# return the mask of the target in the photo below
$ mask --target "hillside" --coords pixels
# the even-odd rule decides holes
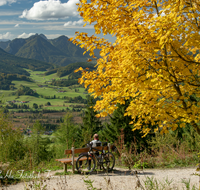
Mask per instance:
[[[56,109],[58,110],[67,108],[63,105],[64,103],[67,107],[73,103],[78,104],[78,102],[81,104],[85,102],[84,98],[85,99],[87,95],[84,88],[78,84],[77,79],[73,81],[68,79],[68,76],[60,78],[56,74],[52,74],[47,76],[44,75],[45,71],[35,71],[27,70],[30,76],[21,80],[13,75],[8,77],[16,78],[12,82],[13,89],[9,89],[11,90],[6,89],[6,84],[4,84],[5,87],[0,90],[0,95],[2,98],[1,100],[5,102],[15,100],[20,104],[21,101],[28,101],[27,105],[28,104],[31,108],[35,102],[37,105],[43,104],[44,106],[47,102],[51,102],[52,107],[47,107],[50,109]],[[69,85],[63,85],[63,84],[59,87],[58,85],[54,86],[55,81],[61,81],[66,82],[68,81]],[[36,94],[31,96],[29,92],[33,93],[33,89]],[[0,80],[0,87],[2,84]]]
[[[75,70],[81,67],[84,69],[88,68],[90,70],[94,70],[95,68],[94,69],[94,65],[93,63],[83,62],[76,62],[78,63],[71,64],[66,66],[62,68],[58,68],[57,73],[58,76],[61,77],[68,75],[72,74],[71,75],[75,74],[74,73],[74,69]]]
[[[29,74],[24,68],[33,70],[37,70],[44,71],[49,68],[53,68],[53,66],[51,64],[35,60],[28,59],[15,56],[6,52],[2,49],[0,47],[0,73],[12,74],[16,74],[25,75],[29,76]]]
[[[71,64],[70,64],[64,67],[60,67],[55,69],[50,70],[44,73],[45,76],[48,76],[53,74],[60,78],[61,79],[52,80],[52,82],[50,84],[54,86],[65,87],[74,85],[78,85],[78,78],[82,77],[81,76],[81,72],[74,73],[74,69],[75,70],[81,67],[84,69],[88,68],[88,71],[94,70],[95,68],[93,63],[83,62],[79,62]],[[66,77],[68,78],[65,78]]]
[[[73,78],[79,79],[78,78],[82,75],[79,73],[74,73],[74,69],[75,70],[81,67],[84,69],[88,68],[90,71],[95,69],[95,64],[86,62],[75,62],[77,63],[70,64],[66,66],[57,68],[55,69],[50,70],[45,73],[45,75],[49,75],[54,73],[58,73],[57,74],[58,77],[62,77],[68,75],[71,77],[71,76],[75,76]]]
[[[59,66],[65,66],[71,63],[80,62],[84,62],[90,57],[88,52],[84,56],[83,53],[85,50],[73,44],[72,42],[68,41],[68,37],[64,36],[61,36],[55,39],[48,40],[43,34],[37,35],[39,34],[37,34],[25,39],[15,39],[11,41],[4,43],[6,42],[0,42],[0,47],[1,47],[7,52],[20,57],[38,60],[41,61],[52,63]]]
[[[5,49],[5,51],[11,54],[15,55],[18,51],[26,42],[26,40],[25,39],[21,39],[15,38],[17,39],[12,40],[7,46]]]
[[[22,47],[18,49],[18,52],[14,55],[21,57],[27,58],[34,59],[41,61],[48,62],[55,62],[56,59],[60,61],[65,58],[65,54],[60,51],[45,39],[38,35],[31,39],[26,42]]]
[[[7,41],[1,41],[0,44],[0,48],[4,49],[5,50],[10,43],[12,41],[9,40]]]
[[[86,57],[90,57],[89,54],[90,53],[85,53],[87,54],[83,55],[84,49],[81,48],[75,45],[69,41],[68,42],[69,38],[63,35],[64,36],[61,36],[55,39],[51,40],[49,40],[51,43],[52,44],[62,52],[66,54],[64,55],[83,58]]]

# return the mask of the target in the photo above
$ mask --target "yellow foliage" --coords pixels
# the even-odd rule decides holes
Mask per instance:
[[[77,69],[74,71],[75,73],[79,71],[82,71],[84,69],[81,67],[78,69]]]
[[[105,39],[93,35],[88,37],[87,33],[81,33],[77,32],[72,42],[83,47],[90,52],[90,55],[94,55],[94,49],[100,49],[101,58],[97,62],[97,70],[90,72],[83,72],[80,80],[94,97],[101,96],[101,100],[96,103],[95,107],[96,111],[101,111],[100,116],[105,116],[115,110],[117,103],[123,104],[125,99],[132,99],[125,115],[129,115],[134,119],[137,115],[139,118],[134,127],[143,131],[145,135],[152,130],[142,126],[143,122],[147,123],[157,121],[159,121],[159,130],[163,133],[167,133],[169,129],[176,130],[177,126],[175,123],[180,120],[184,122],[191,123],[200,134],[200,130],[197,125],[200,109],[196,102],[188,101],[190,95],[195,94],[198,98],[200,95],[199,89],[200,85],[199,75],[200,65],[200,57],[197,53],[200,49],[200,6],[198,2],[193,0],[189,1],[167,0],[152,1],[130,0],[93,0],[90,2],[85,0],[81,0],[78,6],[78,10],[86,23],[94,24],[95,33],[104,35],[109,34],[115,36],[116,42],[112,43]],[[184,127],[183,122],[179,127]]]

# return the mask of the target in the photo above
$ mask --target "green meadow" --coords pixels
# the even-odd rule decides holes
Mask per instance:
[[[31,109],[33,107],[33,103],[44,106],[45,109],[45,103],[50,102],[52,106],[47,106],[49,110],[50,109],[55,109],[59,110],[70,105],[74,104],[78,105],[75,103],[65,103],[63,97],[67,96],[68,97],[74,98],[75,97],[80,96],[85,99],[87,94],[85,92],[84,94],[85,90],[84,88],[79,86],[80,85],[75,85],[67,87],[63,87],[55,86],[50,85],[51,81],[54,80],[66,79],[69,77],[67,76],[61,78],[56,75],[56,73],[46,76],[44,75],[45,71],[35,71],[27,70],[30,74],[30,78],[31,78],[33,82],[23,81],[12,81],[16,89],[14,90],[0,90],[0,96],[3,103],[5,103],[8,101],[13,101],[13,100],[21,102],[22,101],[29,101],[28,105]],[[26,86],[30,88],[39,94],[38,98],[37,96],[21,95],[22,96],[13,95],[20,87],[20,85]],[[41,97],[44,96],[51,96],[49,97],[55,96],[55,99],[48,99]],[[65,92],[60,92],[63,91]]]

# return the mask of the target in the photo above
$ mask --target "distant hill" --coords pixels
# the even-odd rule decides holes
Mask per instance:
[[[0,41],[0,48],[5,49],[6,49],[6,48],[11,41],[9,40],[7,41]]]
[[[69,57],[71,56],[74,57],[78,57],[82,58],[86,57],[90,57],[88,52],[84,55],[83,56],[84,49],[81,48],[75,45],[69,41],[68,42],[69,38],[63,35],[64,36],[61,36],[55,39],[51,40],[49,40],[51,43],[53,45],[66,55]]]
[[[95,70],[95,64],[88,62],[75,62],[77,63],[73,63],[63,67],[61,67],[47,71],[45,74],[45,75],[49,75],[53,73],[57,73],[57,76],[62,77],[68,75],[72,78],[74,79],[78,79],[80,76],[81,78],[81,76],[80,72],[76,73],[74,73],[74,69],[75,70],[81,67],[84,69],[88,68],[88,71]]]
[[[39,61],[35,60],[28,59],[15,56],[6,52],[2,49],[0,47],[0,73],[11,74],[16,74],[29,76],[29,73],[23,68],[34,70],[39,70],[44,71],[48,69],[53,68],[53,65],[49,63]]]
[[[86,69],[87,67],[88,71],[96,70],[95,69],[95,64],[86,62],[79,62],[71,64],[70,64],[64,67],[60,67],[52,70],[47,71],[45,74],[45,75],[49,75],[55,73],[57,73],[57,76],[60,77],[68,76],[67,79],[62,79],[52,80],[52,82],[50,84],[54,86],[67,87],[67,86],[78,85],[78,78],[82,77],[81,76],[81,72],[78,72],[74,73],[74,69],[75,70],[81,67],[84,69]]]
[[[15,38],[17,39],[12,40],[5,49],[5,51],[14,55],[15,55],[18,51],[26,42],[26,40],[25,39],[21,39]]]
[[[7,52],[20,57],[38,60],[55,64],[59,66],[65,66],[71,63],[80,62],[84,62],[90,57],[88,52],[84,56],[83,53],[85,50],[73,44],[72,42],[68,41],[68,37],[64,36],[61,36],[55,39],[48,40],[45,35],[41,34],[40,35],[36,34],[26,39],[15,39],[11,41],[8,42],[6,47],[5,42],[0,42],[0,47],[1,47]]]
[[[31,39],[26,42],[23,46],[19,48],[17,53],[15,53],[16,56],[33,59],[39,60],[41,61],[55,63],[55,61],[56,59],[60,61],[65,58],[65,54],[60,51],[54,46],[46,40],[40,36],[38,35]]]
[[[70,64],[64,67],[60,68],[58,68],[57,73],[58,76],[61,77],[71,74],[72,74],[75,72],[73,71],[81,67],[84,69],[88,68],[90,71],[95,69],[94,65],[93,63],[83,62],[78,62],[76,63]]]

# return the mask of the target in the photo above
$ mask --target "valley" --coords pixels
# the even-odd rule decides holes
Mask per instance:
[[[81,114],[86,104],[87,93],[83,87],[77,83],[77,84],[70,86],[66,87],[62,87],[56,86],[51,85],[52,80],[68,80],[68,75],[61,78],[56,75],[56,73],[46,76],[45,75],[45,71],[33,71],[26,69],[27,72],[30,73],[30,77],[31,81],[11,81],[14,86],[14,90],[0,90],[1,104],[5,112],[10,112],[10,117],[15,127],[19,127],[24,129],[33,125],[36,120],[41,120],[42,125],[50,129],[55,129],[59,124],[62,120],[61,118],[68,112],[73,113],[74,119],[73,117],[75,123],[81,123]],[[27,87],[34,91],[37,95],[20,95],[17,93],[22,86]]]
[[[78,80],[81,76],[81,73],[74,73],[74,71],[80,67],[87,68],[94,71],[95,59],[91,63],[85,62],[90,57],[88,52],[83,56],[84,49],[77,46],[70,42],[68,37],[63,35],[55,39],[47,39],[45,35],[41,34],[35,34],[25,39],[19,38],[7,41],[0,42],[0,105],[4,113],[8,113],[10,120],[15,128],[20,128],[24,130],[32,127],[36,120],[39,120],[43,127],[49,130],[56,129],[60,124],[64,115],[69,112],[73,115],[74,123],[81,123],[82,121],[81,117],[87,104],[87,98],[88,94],[82,85],[78,84]]]

